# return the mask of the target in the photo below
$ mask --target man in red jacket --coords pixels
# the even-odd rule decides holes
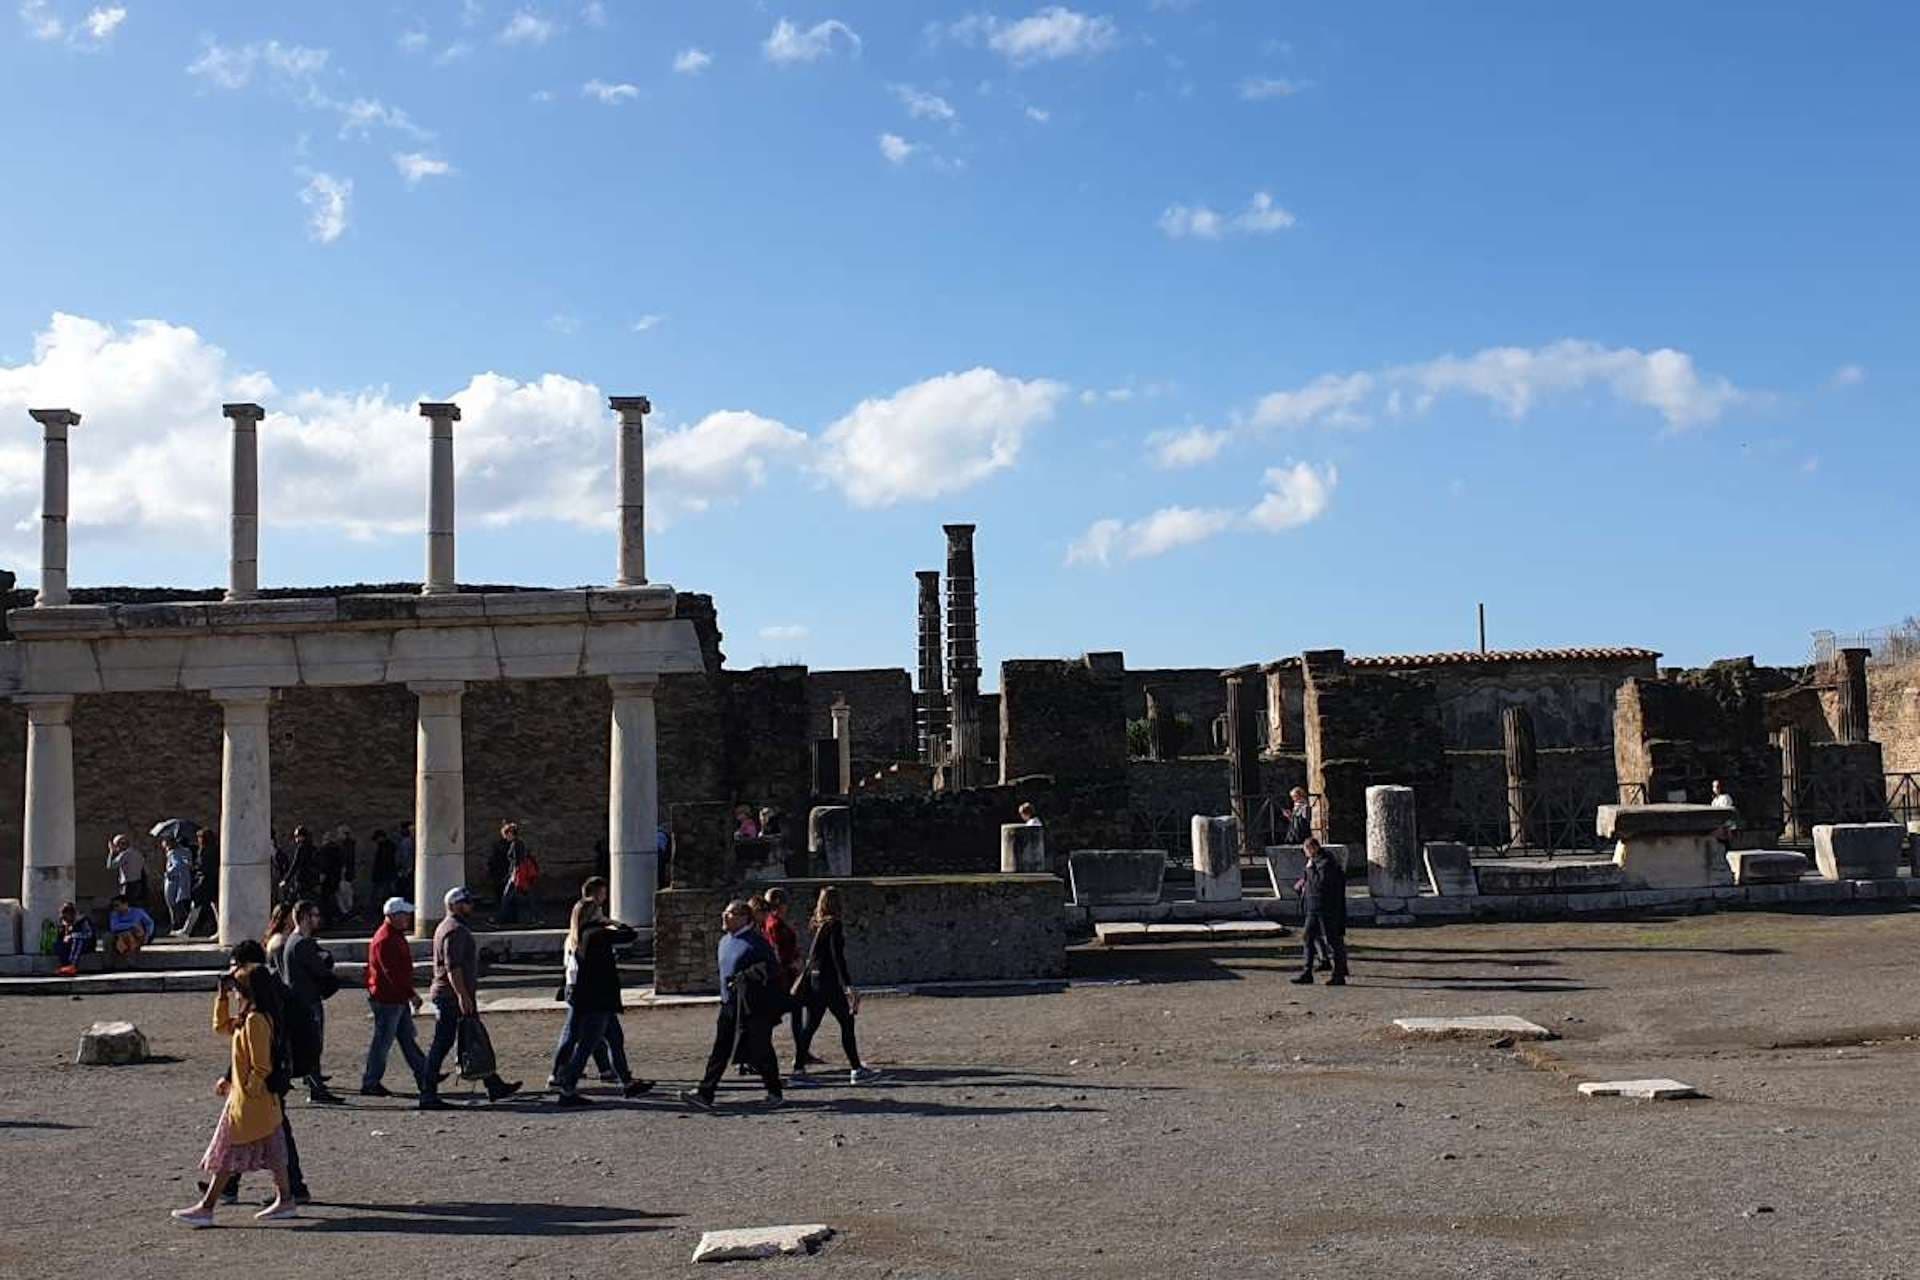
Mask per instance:
[[[400,897],[391,897],[383,905],[384,920],[371,940],[365,978],[373,1021],[373,1030],[360,1089],[361,1096],[384,1097],[392,1096],[382,1083],[389,1052],[396,1039],[421,1093],[430,1094],[426,1060],[417,1042],[413,1014],[423,1003],[414,986],[413,958],[409,941],[414,922],[414,904]]]

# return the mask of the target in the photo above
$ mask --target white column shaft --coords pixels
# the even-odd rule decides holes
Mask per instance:
[[[237,416],[233,421],[231,452],[231,529],[230,575],[227,600],[253,599],[258,590],[258,506],[257,431],[254,419]]]
[[[41,583],[36,602],[47,607],[68,604],[68,538],[69,470],[67,428],[47,423],[44,445],[42,528]]]
[[[260,934],[274,901],[269,720],[270,691],[264,688],[213,691],[223,710],[223,741],[219,829],[220,879],[218,905],[219,941],[226,946]]]
[[[418,697],[415,824],[416,856],[414,881],[418,932],[425,936],[445,914],[444,898],[447,891],[465,884],[464,792],[461,702],[464,686],[457,682],[410,685]]]
[[[645,510],[644,413],[623,410],[617,443],[619,541],[616,585],[625,587],[646,585]]]
[[[430,417],[430,459],[427,514],[428,540],[425,592],[431,594],[455,591],[455,494],[453,438],[453,420],[447,416]]]
[[[76,896],[75,819],[71,715],[74,700],[69,697],[25,698],[28,719],[22,878],[22,948],[36,954],[45,920],[58,919],[59,907]]]
[[[609,797],[610,908],[617,919],[637,928],[651,928],[654,923],[654,899],[658,873],[658,764],[655,680],[611,680],[613,696],[611,722]]]
[[[851,708],[843,703],[835,703],[830,710],[833,734],[837,746],[838,780],[839,795],[849,795],[852,789],[851,733],[850,726]]]

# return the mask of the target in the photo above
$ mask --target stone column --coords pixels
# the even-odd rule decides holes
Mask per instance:
[[[1838,723],[1836,731],[1836,740],[1846,743],[1864,743],[1869,741],[1869,698],[1866,667],[1870,651],[1864,648],[1846,648],[1839,651],[1837,665]]]
[[[810,810],[808,821],[808,841],[810,870],[813,875],[838,878],[852,876],[852,809],[847,806],[817,806]]]
[[[853,777],[851,747],[851,709],[843,694],[836,694],[836,698],[830,709],[832,732],[836,747],[838,788],[836,794],[851,795],[853,787]]]
[[[223,712],[223,739],[219,833],[220,875],[218,909],[220,942],[226,946],[257,935],[273,903],[272,838],[269,715],[271,690],[261,687],[210,690]]]
[[[453,424],[462,418],[457,404],[421,402],[419,413],[429,420],[430,455],[427,512],[428,537],[426,572],[423,595],[456,592],[455,567],[455,478],[453,444]],[[425,847],[416,827],[417,847]],[[434,909],[437,914],[442,909],[436,903]]]
[[[1255,668],[1242,668],[1225,673],[1227,733],[1227,748],[1229,763],[1230,804],[1236,824],[1240,857],[1250,859],[1260,855],[1264,841],[1257,841],[1255,829],[1262,791],[1260,772],[1260,746],[1257,718],[1264,695]]]
[[[1805,784],[1808,768],[1808,746],[1805,732],[1797,726],[1784,726],[1778,731],[1777,738],[1781,756],[1781,790],[1784,836],[1790,842],[1804,842],[1811,839],[1812,825],[1807,822]]]
[[[1211,816],[1195,815],[1191,821],[1191,840],[1196,902],[1236,902],[1242,899],[1242,882],[1239,852],[1238,823],[1230,816]]]
[[[917,701],[919,752],[922,763],[939,764],[944,755],[948,726],[946,687],[942,650],[942,628],[939,570],[917,571],[918,673],[920,695]]]
[[[654,896],[658,881],[658,758],[655,696],[657,677],[619,677],[611,679],[612,701],[609,790],[610,909],[617,920],[639,928],[651,928],[654,923]]]
[[[609,399],[610,406],[619,417],[616,456],[619,532],[616,587],[633,587],[646,585],[644,505],[645,501],[644,418],[651,410],[649,398],[642,396],[616,396]]]
[[[949,790],[968,789],[979,782],[979,713],[978,694],[980,673],[977,627],[977,597],[973,540],[975,524],[953,524],[942,526],[948,540],[947,577],[947,634],[949,675],[951,682],[950,717],[951,746],[948,765]]]
[[[1534,819],[1537,801],[1537,760],[1535,732],[1530,710],[1524,706],[1515,705],[1502,708],[1502,724],[1506,771],[1509,844],[1515,847],[1528,847],[1536,843],[1533,833],[1538,829]]]
[[[222,405],[222,413],[232,421],[230,477],[230,574],[226,600],[233,601],[255,598],[258,587],[258,504],[257,427],[265,413],[261,406],[251,403],[231,403]]]
[[[1043,826],[1022,823],[1002,825],[1001,830],[1001,870],[1003,874],[1034,873],[1046,873],[1050,871],[1045,842],[1045,830]]]
[[[1422,856],[1416,821],[1415,792],[1410,786],[1375,785],[1367,787],[1365,796],[1369,893],[1376,897],[1410,898],[1418,896],[1421,890]]]
[[[70,695],[25,695],[15,699],[26,707],[27,722],[25,797],[22,855],[22,954],[37,954],[44,921],[57,919],[61,905],[76,895],[75,815],[71,718],[74,700]]]
[[[1149,685],[1143,689],[1149,758],[1158,761],[1165,761],[1173,758],[1170,741],[1171,731],[1170,718],[1165,715],[1158,688]]]
[[[1265,672],[1266,696],[1268,722],[1267,749],[1276,753],[1288,750],[1290,745],[1287,736],[1287,708],[1286,691],[1282,669],[1276,667]]]
[[[80,415],[68,409],[29,409],[29,415],[43,427],[43,474],[41,583],[36,599],[36,606],[60,606],[68,603],[68,431],[82,420]]]
[[[448,890],[466,884],[461,700],[465,683],[458,681],[411,682],[407,687],[418,696],[415,817],[416,862],[414,879],[417,935],[428,936],[445,913],[444,896]]]

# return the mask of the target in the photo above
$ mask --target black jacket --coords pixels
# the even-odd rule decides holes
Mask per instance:
[[[1329,922],[1337,921],[1344,922],[1346,915],[1346,875],[1341,865],[1331,857],[1326,855],[1309,859],[1303,874],[1302,902],[1305,913],[1320,915]]]
[[[637,935],[631,927],[600,921],[584,930],[577,956],[579,966],[577,978],[569,992],[568,1001],[572,1006],[585,1012],[618,1014],[622,1008],[621,981],[614,947],[633,942]]]

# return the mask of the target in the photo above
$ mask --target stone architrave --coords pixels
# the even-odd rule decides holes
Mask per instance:
[[[1465,844],[1452,842],[1427,842],[1423,848],[1423,858],[1429,885],[1436,896],[1449,897],[1477,897],[1480,893],[1470,850]]]
[[[416,933],[428,937],[445,913],[444,894],[466,883],[462,702],[465,685],[459,681],[413,682],[407,687],[418,696],[415,819],[416,862],[415,869]]]
[[[27,720],[25,799],[23,843],[21,950],[36,954],[45,922],[57,920],[61,905],[76,896],[75,808],[71,716],[75,699],[65,695],[28,695],[15,699],[25,705]]]
[[[424,594],[445,594],[456,592],[455,564],[456,511],[453,424],[462,418],[457,404],[424,402],[419,405],[419,413],[429,420],[429,472],[427,514],[428,529],[426,575],[422,590]]]
[[[1805,855],[1795,851],[1751,849],[1728,851],[1725,855],[1732,873],[1733,883],[1740,886],[1755,884],[1794,883],[1802,879],[1809,867],[1809,861]]]
[[[658,881],[658,849],[657,724],[655,698],[657,678],[611,678],[612,699],[609,782],[609,903],[615,919],[638,928],[651,929],[654,921],[654,896]]]
[[[260,405],[249,403],[229,403],[222,406],[222,413],[232,422],[230,468],[230,576],[225,598],[230,601],[253,599],[258,593],[258,501],[257,428],[265,413]]]
[[[1045,827],[1038,825],[1020,823],[1001,825],[1001,871],[1006,874],[1027,873],[1046,873],[1050,871],[1045,842]]]
[[[815,806],[810,810],[808,820],[808,847],[812,872],[832,878],[844,878],[852,875],[852,809],[848,805]]]
[[[616,587],[635,587],[646,585],[644,494],[645,490],[644,443],[644,420],[652,408],[646,396],[614,396],[608,401],[619,420],[616,450],[619,532]]]
[[[1239,850],[1238,825],[1232,816],[1194,815],[1191,821],[1191,840],[1196,902],[1237,902],[1243,898]]]
[[[1897,876],[1904,829],[1899,823],[1871,823],[1867,824],[1819,824],[1812,827],[1816,863],[1822,877],[1835,880],[1890,879]]]
[[[1409,898],[1419,896],[1422,888],[1421,847],[1417,830],[1415,792],[1410,786],[1376,785],[1367,787],[1365,794],[1369,894],[1376,897]]]
[[[212,690],[209,695],[221,705],[223,718],[220,822],[219,826],[220,876],[218,907],[219,940],[226,946],[254,936],[274,903],[269,714],[271,691],[263,686]]]
[[[41,580],[35,603],[39,606],[59,606],[69,603],[68,578],[69,430],[80,423],[82,416],[66,408],[29,410],[29,415],[43,428],[43,472]]]

